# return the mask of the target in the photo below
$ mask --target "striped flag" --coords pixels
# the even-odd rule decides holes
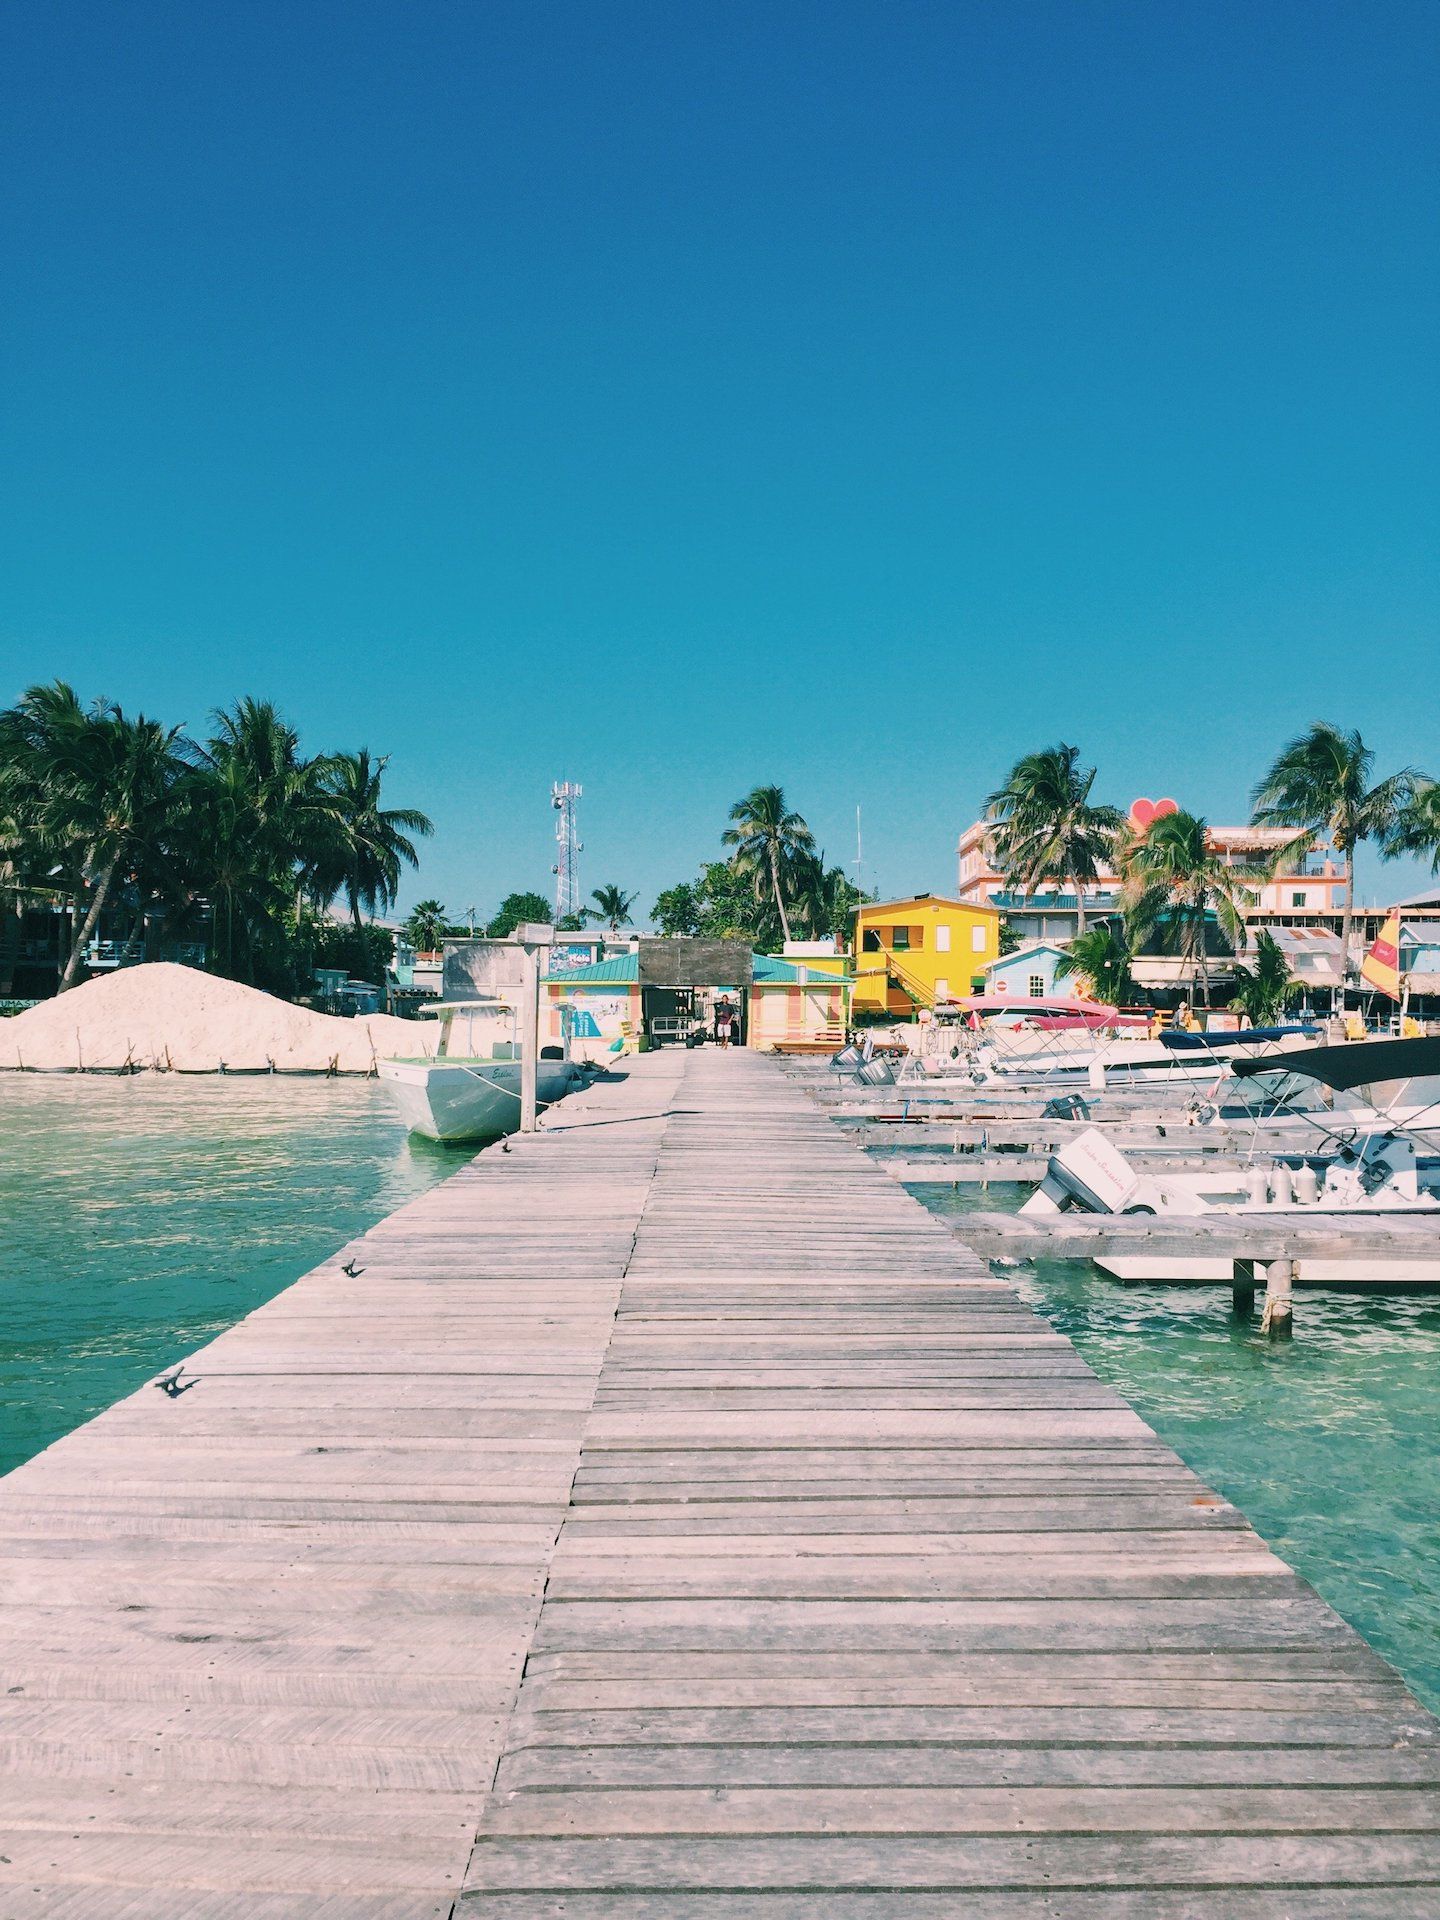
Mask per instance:
[[[1361,977],[1376,989],[1397,1000],[1401,998],[1399,967],[1400,924],[1398,912],[1392,912],[1384,923],[1377,937],[1367,951],[1360,968]]]

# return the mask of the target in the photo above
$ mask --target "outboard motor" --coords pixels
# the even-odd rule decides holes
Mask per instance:
[[[1024,1214],[1060,1212],[1070,1208],[1097,1213],[1157,1212],[1158,1198],[1151,1183],[1141,1179],[1118,1149],[1096,1128],[1091,1128],[1051,1156],[1045,1179],[1020,1210]]]
[[[1041,1118],[1046,1119],[1063,1119],[1089,1121],[1091,1117],[1091,1110],[1087,1101],[1076,1093],[1052,1098],[1043,1106]]]
[[[865,1060],[860,1048],[852,1044],[841,1049],[831,1060],[830,1066],[837,1071],[856,1071]]]
[[[860,1066],[854,1077],[857,1084],[869,1086],[885,1086],[895,1084],[896,1077],[894,1067],[890,1060],[882,1057],[870,1059]]]

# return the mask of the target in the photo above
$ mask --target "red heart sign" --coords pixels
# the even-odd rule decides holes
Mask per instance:
[[[1141,831],[1147,830],[1154,820],[1179,812],[1178,804],[1173,798],[1163,798],[1157,802],[1145,797],[1134,800],[1129,810],[1129,818],[1132,826]]]

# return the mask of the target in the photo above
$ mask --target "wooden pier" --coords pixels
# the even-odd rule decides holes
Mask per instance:
[[[767,1060],[709,1051],[660,1053],[400,1211],[193,1358],[178,1398],[146,1387],[0,1483],[0,1920],[1004,1920],[1431,1920],[1440,1910],[1440,1727],[1381,1660],[1014,1295]]]

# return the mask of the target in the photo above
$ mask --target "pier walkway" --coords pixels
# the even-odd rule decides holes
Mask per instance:
[[[1384,1664],[1033,1314],[765,1059],[708,1050],[656,1054],[406,1207],[194,1357],[178,1398],[144,1388],[0,1482],[0,1920],[881,1920],[1433,1920],[1440,1911],[1440,1728]]]

